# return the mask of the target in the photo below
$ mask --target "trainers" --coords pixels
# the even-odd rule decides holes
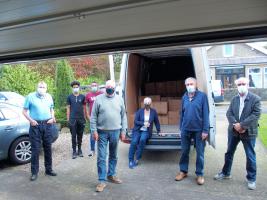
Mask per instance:
[[[77,153],[75,152],[73,152],[72,157],[72,159],[76,159],[77,157]]]
[[[95,154],[94,150],[93,152],[92,150],[88,155],[89,157],[93,157]]]
[[[129,167],[130,169],[134,169],[135,165],[134,161],[129,161]]]
[[[78,155],[79,157],[83,157],[83,154],[81,149],[78,149]]]
[[[256,188],[256,182],[250,181],[248,181],[248,189],[251,190],[255,190]]]
[[[135,160],[134,163],[135,166],[138,166],[139,162],[139,160]]]
[[[111,182],[117,184],[121,184],[122,182],[120,179],[115,176],[108,176],[107,179]]]
[[[187,173],[181,172],[180,172],[176,175],[175,180],[176,181],[180,181],[187,177]]]
[[[203,176],[197,176],[196,181],[198,185],[203,185],[205,181]]]
[[[231,175],[224,175],[223,172],[221,172],[219,173],[214,176],[214,180],[220,180],[227,179],[231,179],[232,178]]]
[[[96,187],[96,192],[102,192],[106,186],[106,184],[104,183],[99,183]]]

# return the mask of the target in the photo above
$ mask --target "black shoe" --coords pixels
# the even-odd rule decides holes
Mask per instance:
[[[72,159],[76,159],[77,157],[77,153],[75,152],[73,152],[72,157]]]
[[[81,149],[78,149],[78,155],[79,157],[83,157],[83,154]]]
[[[38,175],[36,174],[32,174],[30,178],[30,181],[35,181],[38,177]]]
[[[51,171],[45,172],[46,175],[51,176],[57,176],[57,172],[56,174],[52,169]]]

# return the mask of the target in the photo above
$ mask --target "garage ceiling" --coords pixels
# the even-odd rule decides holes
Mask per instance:
[[[162,41],[157,45],[163,45],[168,40],[162,40],[167,38],[174,39],[174,38],[193,43],[209,42],[209,38],[214,39],[230,40],[231,37],[227,38],[227,33],[233,33],[234,39],[259,39],[267,37],[267,0],[261,0],[151,0],[82,0],[25,0],[21,1],[15,0],[0,0],[0,62],[9,61],[13,59],[21,59],[21,60],[69,54],[94,52],[93,50],[99,48],[103,51],[120,50],[134,47],[150,41],[150,46],[153,42]],[[212,33],[218,33],[217,37],[213,37]],[[201,37],[204,37],[201,42]]]

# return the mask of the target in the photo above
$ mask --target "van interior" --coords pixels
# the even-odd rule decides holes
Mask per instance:
[[[157,110],[161,127],[161,132],[166,134],[179,136],[179,123],[181,98],[185,91],[184,80],[188,77],[195,77],[195,72],[190,49],[174,49],[176,50],[160,51],[150,51],[138,52],[129,54],[127,71],[125,100],[126,104],[129,129],[132,129],[134,125],[134,115],[137,110],[143,106],[143,99],[146,97],[151,97],[152,101],[152,107]],[[154,127],[154,133],[156,133],[155,125]],[[157,134],[153,134],[155,138]]]

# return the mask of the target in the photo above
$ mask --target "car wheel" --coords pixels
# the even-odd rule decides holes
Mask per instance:
[[[21,137],[17,139],[16,139],[11,146],[9,153],[9,157],[12,162],[16,164],[25,164],[30,162],[31,158],[31,144],[29,140],[29,137]]]

